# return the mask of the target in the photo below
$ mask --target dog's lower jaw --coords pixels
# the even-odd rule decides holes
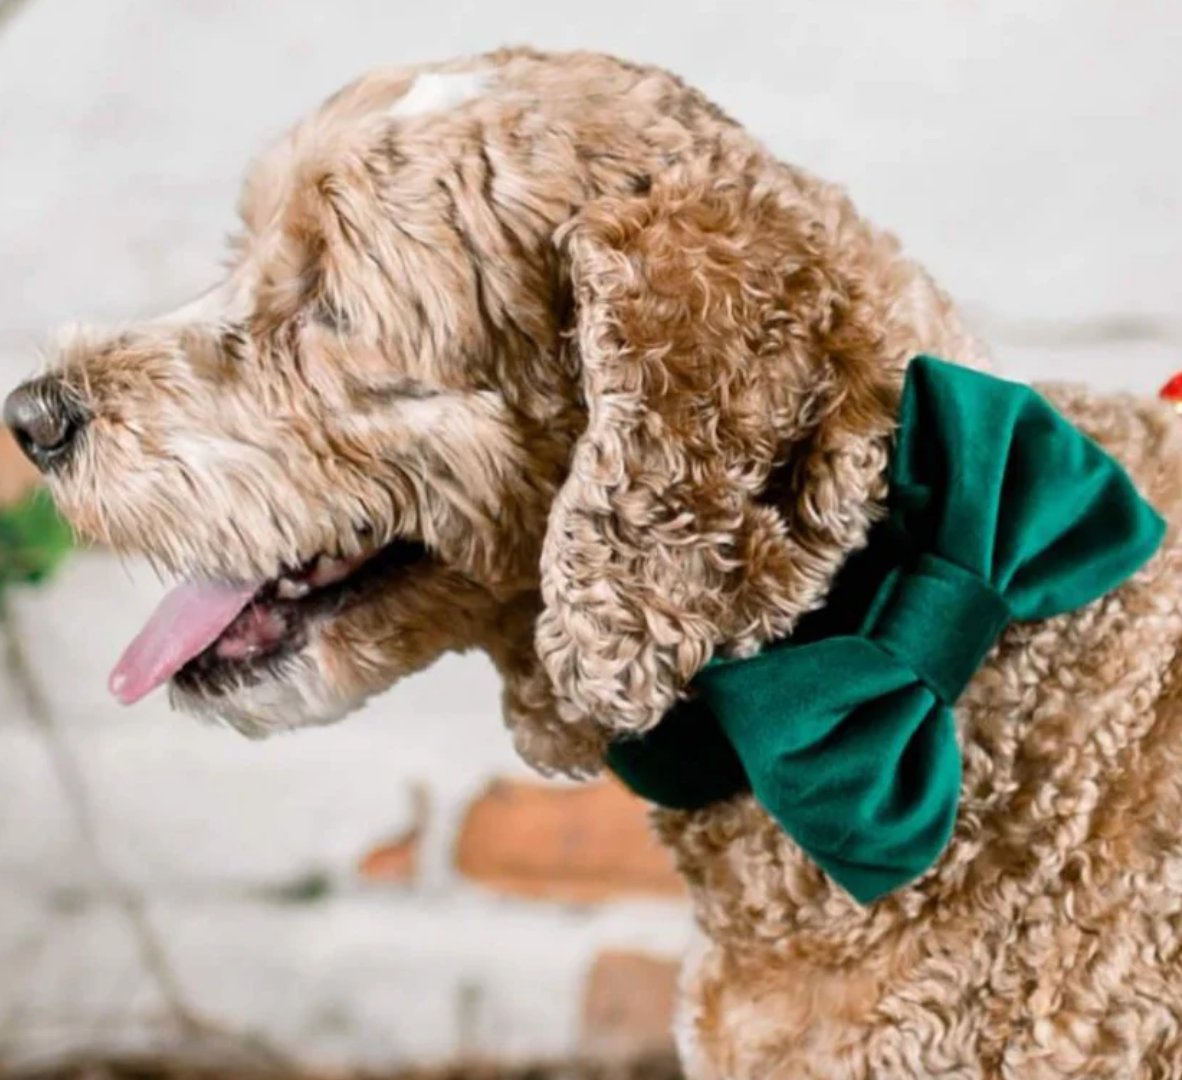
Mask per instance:
[[[171,701],[178,710],[231,727],[247,737],[259,740],[275,733],[335,723],[405,677],[425,669],[445,653],[462,652],[485,645],[505,616],[519,605],[498,599],[488,588],[436,561],[419,568],[413,576],[389,577],[373,582],[372,590],[339,611],[313,618],[289,647],[268,657],[220,663],[212,670],[194,664],[182,669],[169,685]]]
[[[173,680],[169,687],[170,702],[174,708],[202,719],[228,726],[248,738],[258,740],[283,732],[335,723],[360,707],[369,695],[362,692],[350,692],[327,676],[327,659],[322,641],[314,640],[276,665],[276,670],[215,691]]]

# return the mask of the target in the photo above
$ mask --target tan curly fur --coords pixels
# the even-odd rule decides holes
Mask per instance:
[[[176,690],[178,704],[255,734],[334,719],[448,649],[485,648],[505,675],[505,717],[522,754],[542,771],[594,774],[608,738],[653,727],[714,653],[751,654],[823,602],[834,573],[882,510],[895,407],[907,360],[922,351],[977,367],[985,356],[930,278],[857,213],[841,190],[780,162],[708,101],[667,73],[595,55],[548,56],[518,49],[435,67],[371,75],[341,92],[263,156],[247,181],[241,234],[225,281],[186,310],[121,332],[74,331],[57,350],[52,376],[92,417],[68,465],[51,477],[59,501],[81,531],[182,574],[264,578],[313,557],[404,536],[425,542],[430,557],[386,578],[348,608],[316,619],[291,655],[213,687]],[[936,869],[916,885],[864,910],[829,882],[747,796],[694,813],[657,812],[657,824],[690,884],[704,943],[686,967],[678,1037],[691,1080],[877,1080],[1182,1077],[1182,711],[1173,674],[1182,626],[1182,564],[1173,527],[1166,548],[1130,583],[1082,612],[1009,630],[957,708],[966,770],[957,836]],[[1058,388],[1054,402],[1120,459],[1173,525],[1182,519],[1182,449],[1174,415],[1154,404]]]

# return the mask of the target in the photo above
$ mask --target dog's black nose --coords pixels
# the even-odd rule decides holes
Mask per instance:
[[[47,472],[63,463],[74,446],[88,419],[86,412],[74,398],[64,391],[59,381],[51,376],[28,381],[10,394],[4,405],[3,420],[12,431],[21,449],[38,468]]]

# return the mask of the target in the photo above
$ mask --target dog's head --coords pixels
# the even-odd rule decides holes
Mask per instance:
[[[857,219],[838,192],[778,166],[747,135],[673,77],[597,58],[504,54],[456,67],[371,77],[339,94],[262,158],[245,186],[242,229],[224,282],[173,315],[115,333],[75,332],[63,338],[49,373],[12,396],[6,415],[78,531],[192,581],[153,622],[117,673],[115,691],[130,700],[167,679],[181,707],[226,719],[250,735],[334,719],[448,649],[486,647],[507,677],[506,710],[523,752],[537,763],[572,771],[595,768],[607,733],[651,727],[717,648],[752,649],[820,600],[837,563],[863,536],[881,488],[893,396],[904,359],[923,341],[909,314],[938,308],[919,277]]]

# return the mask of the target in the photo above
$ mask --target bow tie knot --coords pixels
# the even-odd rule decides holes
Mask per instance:
[[[948,707],[960,696],[1013,616],[1005,599],[995,588],[975,574],[938,555],[922,554],[913,569],[893,571],[884,584],[881,610],[874,614],[866,636],[911,672],[927,687],[938,701]]]

